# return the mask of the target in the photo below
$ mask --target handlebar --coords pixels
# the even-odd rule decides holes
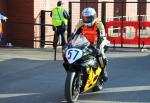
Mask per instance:
[[[85,48],[83,52],[87,54],[84,55],[89,55],[98,56],[96,55],[101,56],[102,54],[102,50],[101,49],[89,48]]]

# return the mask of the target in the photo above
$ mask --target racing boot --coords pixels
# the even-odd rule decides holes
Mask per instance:
[[[102,76],[98,78],[101,79],[105,82],[108,80],[108,75],[106,71],[107,59],[107,58],[100,57],[99,60],[100,67],[102,68]]]
[[[101,69],[103,69],[102,72],[102,78],[105,83],[108,79],[108,75],[106,70],[106,66],[108,61],[107,58],[103,58],[104,67]]]
[[[107,82],[108,78],[108,75],[105,67],[102,74],[102,78],[104,82]]]

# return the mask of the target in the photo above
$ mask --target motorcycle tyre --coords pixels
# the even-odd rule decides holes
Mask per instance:
[[[76,74],[77,73],[73,72],[68,71],[67,74],[65,85],[65,98],[67,101],[67,103],[75,103],[77,100],[79,96],[80,90],[78,93],[74,98],[73,95],[73,88],[74,82],[76,78]]]

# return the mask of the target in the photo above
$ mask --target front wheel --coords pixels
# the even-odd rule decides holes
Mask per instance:
[[[68,71],[67,74],[65,85],[65,99],[66,99],[68,103],[73,103],[77,101],[80,91],[80,89],[78,77],[76,73],[77,72],[72,72]]]

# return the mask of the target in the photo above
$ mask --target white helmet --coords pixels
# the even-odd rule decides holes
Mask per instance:
[[[92,8],[88,7],[90,8],[85,8],[82,12],[82,17],[83,21],[86,26],[92,26],[94,23],[96,16],[96,12],[94,8]]]

